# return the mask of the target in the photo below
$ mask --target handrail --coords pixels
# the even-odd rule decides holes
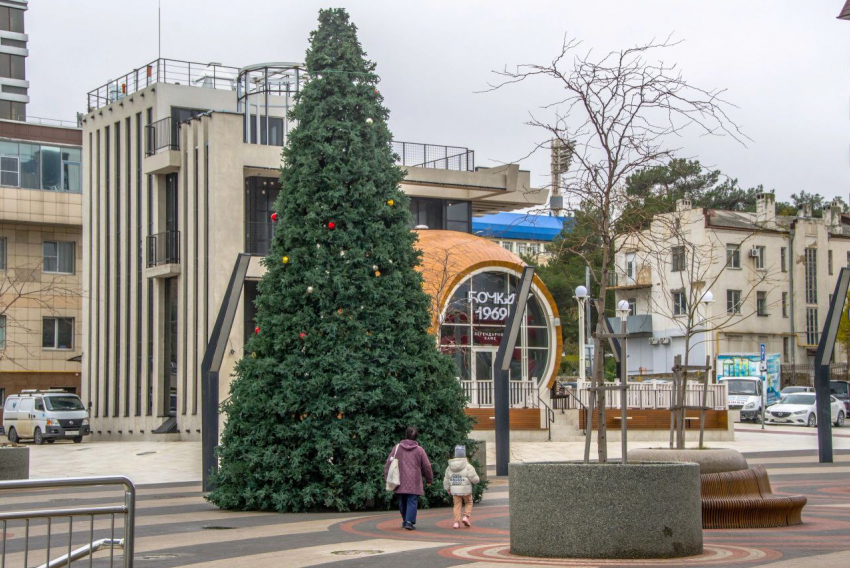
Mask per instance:
[[[136,489],[132,481],[124,476],[108,476],[100,477],[52,479],[22,480],[0,481],[0,491],[13,490],[29,490],[71,487],[88,487],[120,485],[124,487],[124,504],[119,506],[66,508],[19,511],[0,513],[0,523],[2,523],[2,536],[0,554],[0,566],[6,566],[8,522],[18,520],[25,521],[24,565],[26,565],[29,553],[29,531],[31,519],[47,519],[46,555],[48,562],[39,568],[53,568],[69,565],[75,560],[91,555],[104,546],[123,549],[123,567],[129,568],[133,567]],[[50,561],[50,551],[52,518],[68,518],[68,543],[67,554]],[[73,531],[73,518],[82,516],[91,518],[89,544],[72,551]],[[94,518],[98,515],[112,515],[112,534],[110,539],[93,540]],[[124,539],[114,539],[115,517],[119,514],[124,516]],[[114,558],[110,555],[110,567]]]
[[[552,408],[541,398],[538,389],[538,403],[544,407],[546,412],[546,425],[548,432],[548,440],[551,441],[551,426],[555,419],[555,414]]]

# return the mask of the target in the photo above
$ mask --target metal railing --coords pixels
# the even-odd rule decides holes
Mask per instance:
[[[538,408],[539,400],[539,394],[537,384],[531,381],[509,381],[509,403],[511,408]],[[482,381],[464,380],[460,382],[471,407],[494,407],[494,400],[493,381]]]
[[[122,567],[129,568],[133,566],[136,490],[131,480],[123,476],[33,480],[0,481],[0,491],[13,490],[39,490],[51,488],[108,486],[124,486],[124,505],[0,512],[0,521],[2,525],[2,540],[0,544],[0,565],[4,568],[19,557],[23,566],[28,566],[33,551],[31,545],[36,536],[30,533],[45,533],[44,555],[45,561],[39,568],[54,568],[71,565],[75,561],[88,557],[91,567],[94,554],[100,549],[110,549],[109,565],[114,567],[114,549],[123,550]],[[74,518],[88,517],[87,544],[74,549]],[[109,538],[95,539],[95,516],[109,519]],[[17,549],[18,540],[8,532],[9,523],[21,522],[24,533],[22,550],[10,550],[13,546]],[[67,518],[67,543],[57,537],[53,520]],[[51,546],[56,544],[58,539],[67,552],[51,560]],[[116,539],[115,515],[123,516],[123,538]],[[38,530],[32,530],[38,522]],[[47,521],[43,526],[39,521]]]
[[[398,157],[397,163],[403,166],[462,171],[474,171],[474,151],[461,147],[457,147],[398,141],[392,141],[392,150]]]
[[[539,390],[538,393],[538,403],[540,408],[544,409],[545,413],[546,423],[546,428],[548,432],[548,440],[551,441],[551,432],[552,424],[555,419],[555,414],[553,410],[539,395]]]
[[[225,66],[215,63],[202,63],[160,58],[138,68],[89,92],[87,96],[87,107],[89,111],[103,107],[156,83],[165,83],[235,91],[239,68]]]
[[[145,127],[146,135],[146,155],[150,156],[162,149],[175,150],[179,150],[179,140],[177,134],[177,125],[172,121],[171,117],[166,117],[155,122]]]
[[[175,230],[161,232],[147,237],[147,266],[151,267],[163,264],[174,264],[179,263],[180,259],[179,251],[180,249],[180,231]]]
[[[265,256],[268,252],[274,237],[275,231],[277,223],[270,221],[245,222],[245,252],[252,255]]]
[[[637,265],[633,270],[633,274],[629,275],[624,269],[617,267],[613,270],[609,271],[607,275],[607,287],[614,287],[645,286],[651,286],[651,267],[648,265]]]
[[[672,404],[672,383],[666,384],[647,384],[636,382],[630,382],[627,397],[627,407],[637,409],[669,409]],[[589,404],[592,393],[583,385],[573,389],[561,389],[553,393],[553,401],[555,409],[575,409],[584,408]],[[706,396],[706,406],[718,410],[727,409],[728,399],[726,385],[722,383],[708,385]],[[702,406],[702,400],[703,388],[700,383],[692,382],[687,387],[685,404],[689,406]],[[611,391],[606,396],[606,408],[620,408],[622,397],[621,391]]]

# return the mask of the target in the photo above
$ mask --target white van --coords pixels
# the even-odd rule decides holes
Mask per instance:
[[[83,437],[90,434],[88,413],[78,395],[59,390],[25,390],[18,394],[9,396],[6,401],[3,414],[3,424],[8,440],[13,443],[23,439],[31,439],[39,445],[45,442],[52,443],[57,439],[71,439],[76,443],[82,443]]]
[[[763,387],[763,381],[760,377],[748,376],[731,376],[718,378],[718,383],[722,382],[727,384],[728,394],[728,409],[741,409],[740,418],[742,421],[746,420],[759,421],[762,413]]]

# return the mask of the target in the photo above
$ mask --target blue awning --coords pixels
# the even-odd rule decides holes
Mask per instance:
[[[518,213],[499,212],[499,213],[472,218],[472,232],[485,237],[523,240],[544,241],[551,241],[560,234],[564,226],[572,218]]]

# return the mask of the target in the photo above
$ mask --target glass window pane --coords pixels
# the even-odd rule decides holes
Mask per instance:
[[[493,381],[493,360],[496,352],[488,351],[479,351],[474,353],[475,361],[475,379],[478,381]]]
[[[533,379],[539,383],[543,378],[543,374],[546,368],[548,357],[548,349],[534,349],[528,348],[528,375],[529,379]]]
[[[503,273],[485,272],[473,276],[471,300],[473,313],[473,322],[478,323],[498,324],[506,325],[509,304],[509,296],[507,292],[507,275]]]
[[[11,78],[21,80],[25,79],[25,57],[18,55],[11,55]]]
[[[474,345],[480,346],[483,345],[494,346],[498,347],[504,333],[504,327],[490,327],[474,326],[473,339]]]
[[[61,188],[61,162],[60,149],[56,147],[41,146],[41,159],[42,189],[57,191]]]
[[[73,334],[74,322],[73,318],[58,318],[58,331],[57,338],[58,342],[57,347],[60,349],[73,349]]]
[[[81,185],[82,171],[80,163],[68,162],[63,162],[63,191],[74,193],[81,193]]]
[[[0,349],[5,349],[6,331],[6,315],[0,317]]]
[[[40,176],[40,146],[35,144],[29,144],[21,143],[20,149],[21,187],[32,189],[41,189]]]
[[[58,245],[59,256],[58,265],[59,272],[72,274],[75,270],[75,242],[60,242]]]
[[[67,161],[78,162],[82,162],[81,152],[81,148],[62,148],[61,151],[62,156],[62,160]]]
[[[531,327],[527,329],[528,339],[528,345],[531,347],[548,347],[548,330],[545,328],[535,328]]]
[[[18,152],[19,144],[15,142],[11,142],[3,140],[0,140],[0,155],[7,156],[17,156]]]
[[[43,246],[44,252],[43,270],[46,272],[56,272],[58,267],[57,260],[57,242],[45,241]]]
[[[526,323],[530,326],[547,326],[547,319],[540,303],[535,294],[529,294],[526,311]]]
[[[461,349],[463,348],[454,350],[453,357],[457,366],[459,380],[470,380],[470,374],[471,376],[470,368],[471,364],[470,353],[469,349]]]
[[[446,346],[461,345],[469,345],[471,340],[470,337],[471,330],[470,326],[442,325],[441,330],[440,345],[446,347]]]
[[[55,332],[56,322],[56,318],[43,318],[43,348],[54,348],[56,336]]]
[[[510,362],[509,373],[509,380],[523,380],[522,365],[522,358],[521,354],[522,352],[520,348],[514,349],[512,358]]]
[[[23,10],[9,8],[10,18],[10,25],[11,31],[19,33],[24,33],[24,14]]]
[[[463,201],[447,201],[447,221],[455,221],[468,222],[470,214],[469,202]]]

